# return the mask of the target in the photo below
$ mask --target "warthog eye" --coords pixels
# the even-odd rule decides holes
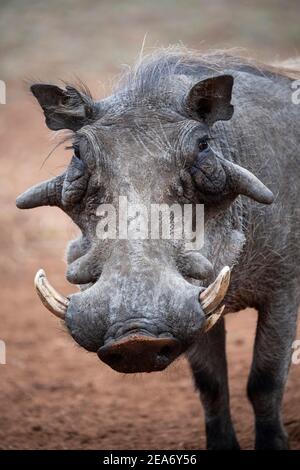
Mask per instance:
[[[78,146],[74,145],[73,148],[74,154],[77,159],[81,159],[79,148]]]
[[[208,136],[205,136],[200,139],[199,138],[198,146],[198,150],[200,153],[208,149],[209,146],[208,141],[210,140]]]

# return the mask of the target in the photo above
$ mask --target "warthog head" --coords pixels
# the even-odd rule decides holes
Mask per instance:
[[[82,289],[68,298],[57,293],[48,282],[43,271],[39,271],[36,278],[36,286],[41,299],[52,312],[63,318],[71,335],[85,349],[94,352],[115,370],[123,372],[149,372],[163,369],[192,345],[199,335],[211,327],[222,313],[222,302],[228,288],[230,270],[243,244],[243,237],[238,227],[227,225],[225,217],[238,195],[242,194],[262,203],[270,203],[273,195],[255,176],[223,155],[218,144],[224,137],[224,130],[212,136],[211,126],[221,121],[229,121],[234,113],[231,98],[234,79],[231,75],[205,71],[204,77],[186,62],[183,56],[159,56],[145,60],[132,72],[128,74],[113,95],[102,101],[94,101],[88,92],[68,86],[64,89],[49,84],[34,84],[30,89],[43,109],[48,127],[53,130],[68,129],[73,131],[73,156],[65,172],[28,190],[17,199],[17,207],[24,209],[45,205],[58,206],[69,215],[81,230],[82,236],[69,244],[67,279]],[[191,222],[195,229],[196,204],[205,204],[205,244],[195,249],[189,248],[184,237],[151,237],[151,230],[142,236],[120,236],[120,220],[124,215],[120,202],[120,197],[129,204],[139,204],[151,212],[153,204],[176,205],[180,208],[189,205],[193,207]],[[124,218],[128,228],[135,223],[139,213]],[[171,233],[176,232],[176,219],[172,211],[170,219]],[[226,240],[226,250],[220,255],[219,245]],[[98,229],[106,225],[106,236]],[[108,221],[109,207],[114,208]]]

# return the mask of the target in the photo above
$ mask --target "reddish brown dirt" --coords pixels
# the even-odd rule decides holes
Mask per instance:
[[[37,269],[43,265],[53,284],[65,292],[71,292],[64,279],[63,251],[66,241],[77,232],[62,213],[52,208],[37,209],[33,211],[17,211],[14,207],[14,196],[29,185],[59,171],[58,167],[65,163],[65,151],[59,150],[41,170],[41,162],[49,150],[49,133],[45,129],[40,114],[24,94],[17,91],[1,116],[1,199],[2,203],[0,272],[1,280],[1,339],[5,340],[7,347],[7,365],[0,365],[1,383],[0,417],[0,449],[89,449],[188,449],[205,448],[203,414],[191,378],[186,361],[182,358],[166,372],[135,376],[121,376],[100,362],[95,355],[87,353],[75,345],[58,322],[42,306],[34,292],[32,280]],[[245,396],[245,389],[251,356],[256,318],[255,311],[248,311],[228,316],[227,323],[231,397],[233,417],[242,448],[251,448],[253,444],[253,420],[251,410]],[[290,435],[292,448],[300,450],[300,365],[291,367],[284,403],[284,420]]]

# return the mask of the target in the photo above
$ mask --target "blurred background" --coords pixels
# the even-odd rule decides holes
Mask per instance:
[[[76,347],[56,320],[50,316],[37,299],[32,285],[35,272],[41,267],[45,268],[51,282],[66,294],[73,289],[65,280],[64,252],[67,241],[76,235],[76,227],[56,208],[41,208],[30,211],[18,211],[14,204],[15,196],[29,186],[62,171],[71,155],[61,146],[48,157],[58,138],[46,128],[41,111],[28,91],[29,82],[38,81],[58,83],[62,80],[84,80],[98,99],[109,93],[114,76],[122,71],[122,64],[131,64],[138,57],[143,43],[147,53],[157,46],[179,43],[198,49],[238,47],[240,53],[265,61],[272,62],[300,55],[300,4],[298,0],[150,0],[62,0],[0,0],[0,79],[5,81],[7,89],[7,104],[0,104],[1,186],[0,242],[1,320],[0,338],[7,343],[7,365],[0,365],[0,449],[80,448],[117,449],[192,449],[205,447],[203,415],[185,360],[180,358],[167,372],[131,377],[118,375],[100,362],[96,357]],[[244,393],[250,364],[256,319],[256,312],[249,310],[240,315],[230,315],[227,320],[229,365],[233,415],[241,445],[245,448],[253,447],[253,418]],[[284,419],[291,438],[292,447],[300,449],[300,366],[292,366],[284,403]]]

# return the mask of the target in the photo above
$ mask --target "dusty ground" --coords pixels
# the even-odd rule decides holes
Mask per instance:
[[[21,79],[36,76],[55,78],[69,78],[72,73],[78,73],[100,94],[96,77],[102,81],[111,76],[116,64],[134,56],[145,32],[150,31],[155,39],[165,43],[183,40],[194,47],[204,37],[211,45],[213,37],[218,36],[219,43],[257,48],[260,56],[276,56],[275,50],[286,56],[294,54],[299,41],[299,25],[293,9],[296,2],[289,2],[290,8],[274,8],[269,16],[264,2],[259,2],[258,11],[240,10],[240,2],[207,2],[204,14],[197,16],[201,26],[196,30],[195,1],[189,1],[189,9],[185,10],[186,2],[176,2],[176,11],[166,1],[160,2],[163,10],[154,9],[144,2],[138,8],[135,2],[118,2],[118,7],[109,9],[108,2],[100,2],[104,9],[98,12],[95,2],[89,1],[84,12],[79,12],[79,1],[74,2],[68,15],[50,12],[46,2],[40,6],[32,0],[33,9],[23,7],[25,2],[2,2],[0,22],[3,75],[8,84],[8,101],[0,111],[1,173],[0,195],[1,199],[0,232],[1,329],[0,336],[7,344],[7,365],[0,365],[1,386],[0,393],[0,449],[88,448],[103,449],[176,449],[204,448],[205,443],[202,411],[185,360],[181,359],[164,373],[128,377],[117,374],[104,365],[94,356],[76,347],[56,320],[42,307],[33,290],[32,281],[37,268],[44,267],[54,285],[67,293],[71,291],[64,279],[63,253],[66,242],[77,232],[64,215],[52,207],[20,212],[14,208],[14,197],[29,185],[59,172],[69,158],[63,148],[58,149],[41,168],[42,163],[53,145],[38,108],[27,95]],[[246,381],[250,363],[256,318],[255,312],[248,311],[227,317],[229,369],[233,416],[242,448],[251,448],[253,441],[253,417],[245,396]],[[292,366],[284,402],[284,420],[290,434],[292,448],[300,450],[300,366]],[[233,6],[237,20],[233,29],[231,13],[225,5]],[[94,46],[96,37],[101,47],[98,53]],[[95,6],[99,21],[94,20],[95,15],[91,5]],[[128,6],[124,21],[124,3]],[[97,62],[95,52],[100,58]]]

